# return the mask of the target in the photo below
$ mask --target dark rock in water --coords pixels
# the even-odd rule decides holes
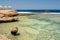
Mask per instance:
[[[11,34],[14,35],[16,35],[18,31],[18,27],[13,27],[11,30]]]
[[[12,36],[13,35],[16,35],[17,33],[17,31],[11,31]]]

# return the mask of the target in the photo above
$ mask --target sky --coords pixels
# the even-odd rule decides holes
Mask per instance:
[[[11,6],[15,9],[55,9],[60,10],[60,0],[0,0],[0,5],[6,6],[10,5]]]

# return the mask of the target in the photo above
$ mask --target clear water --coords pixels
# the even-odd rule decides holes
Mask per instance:
[[[17,10],[15,11],[22,12],[49,12],[60,13],[60,10]]]
[[[19,16],[19,21],[17,22],[12,22],[8,23],[10,22],[6,23],[1,23],[0,26],[0,34],[6,35],[7,37],[13,40],[60,40],[60,15],[50,14],[39,14],[37,15],[29,15],[23,16]],[[17,31],[21,34],[17,36],[15,36],[11,35],[10,32],[10,28],[16,26],[20,29]]]

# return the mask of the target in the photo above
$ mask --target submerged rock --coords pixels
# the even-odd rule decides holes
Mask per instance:
[[[9,39],[5,36],[0,34],[0,40],[12,40],[10,39]]]
[[[0,10],[0,21],[8,21],[19,20],[17,18],[19,17],[16,17],[20,14],[18,13],[14,10]]]
[[[11,29],[11,33],[12,35],[16,35],[18,31],[18,27],[14,27],[12,28]]]

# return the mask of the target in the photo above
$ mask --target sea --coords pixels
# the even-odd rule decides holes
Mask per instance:
[[[19,12],[17,13],[44,13],[55,14],[60,14],[60,10],[15,10]]]

